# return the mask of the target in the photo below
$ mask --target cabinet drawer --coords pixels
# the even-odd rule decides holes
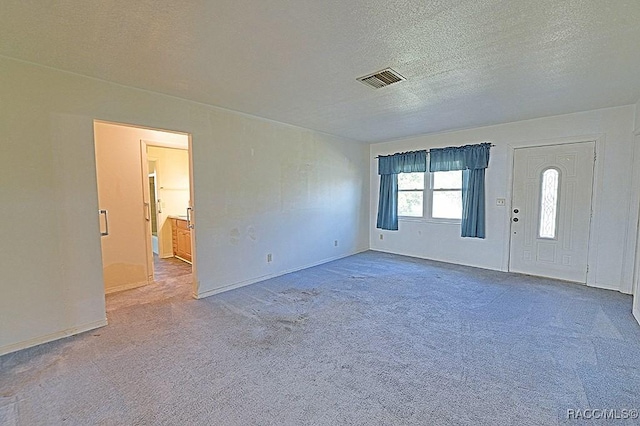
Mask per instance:
[[[176,227],[179,229],[189,229],[186,220],[176,220]]]

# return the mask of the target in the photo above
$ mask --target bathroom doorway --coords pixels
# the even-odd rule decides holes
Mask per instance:
[[[144,175],[148,177],[148,184],[145,205],[149,205],[150,215],[149,225],[152,250],[155,256],[160,259],[174,258],[192,264],[191,237],[191,231],[193,227],[190,203],[190,171],[188,146],[166,145],[159,141],[141,140],[141,163]],[[159,264],[156,259],[155,265]]]
[[[150,206],[151,208],[151,229],[152,251],[155,255],[159,254],[158,239],[158,214],[161,213],[161,208],[159,211],[156,183],[155,161],[148,161],[149,171],[148,177],[149,181]]]
[[[164,278],[175,275],[177,267],[180,274],[192,274],[192,263],[195,259],[192,234],[194,227],[190,135],[183,133],[144,128],[124,124],[104,122],[95,120],[94,130],[101,231],[101,244],[105,293],[108,294],[159,283]],[[186,232],[182,232],[182,249],[190,255],[188,259],[178,260],[173,249],[173,219],[186,219]],[[182,159],[179,174],[169,158],[178,157]],[[195,294],[194,280],[188,278],[191,285],[190,292]]]

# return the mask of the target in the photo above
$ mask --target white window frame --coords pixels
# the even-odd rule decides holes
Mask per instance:
[[[398,219],[407,220],[418,220],[420,221],[424,219],[425,209],[425,203],[427,202],[425,194],[427,187],[426,176],[423,176],[423,189],[400,189],[398,186],[398,196],[402,192],[421,192],[423,195],[423,209],[422,216],[402,216],[398,213]],[[424,174],[429,172],[412,172],[415,173],[421,173]]]
[[[462,187],[458,188],[448,188],[434,189],[434,174],[439,172],[429,172],[429,183],[429,204],[427,212],[428,212],[428,220],[433,221],[444,223],[455,223],[459,224],[461,221],[461,219],[453,218],[437,218],[432,216],[433,210],[433,196],[434,192],[452,192],[454,191],[462,193]],[[462,175],[462,171],[458,172]]]
[[[424,180],[425,184],[424,189],[412,190],[402,190],[398,189],[398,192],[423,192],[423,211],[422,216],[403,216],[399,215],[398,219],[402,221],[430,222],[437,223],[447,223],[460,224],[462,219],[442,218],[436,218],[432,217],[433,195],[434,191],[462,191],[462,189],[455,188],[451,189],[434,189],[434,174],[439,172],[430,172],[422,172],[426,175]]]

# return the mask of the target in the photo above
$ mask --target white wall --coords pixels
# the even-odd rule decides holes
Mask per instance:
[[[202,276],[215,277],[215,282],[201,282],[200,294],[209,294],[230,285],[237,285],[298,268],[368,248],[368,146],[294,127],[275,125],[268,121],[250,120],[240,114],[210,114],[210,126],[216,133],[210,144],[194,144],[194,157],[207,171],[200,172],[206,177],[197,181],[195,221],[197,230],[198,266]],[[266,264],[267,253],[273,254],[273,263]],[[202,221],[201,212],[211,216]],[[201,263],[202,253],[210,254]],[[334,247],[334,240],[338,240],[338,247]]]
[[[160,257],[164,258],[173,256],[172,245],[172,235],[171,222],[167,217],[185,215],[190,200],[189,173],[189,155],[187,150],[152,146],[148,146],[148,158],[156,160],[157,173],[156,178],[156,189],[162,208],[162,212],[158,214],[158,235],[161,240],[161,250]]]
[[[162,95],[125,87],[0,57],[0,149],[0,206],[2,217],[0,224],[0,295],[0,354],[102,325],[105,321],[92,120],[96,119],[192,133],[196,259],[198,266],[197,294],[201,296],[366,249],[368,241],[368,147],[355,142]],[[266,253],[273,253],[273,263],[266,264]]]
[[[502,207],[496,206],[496,198],[510,199],[513,148],[518,147],[592,140],[597,140],[596,179],[594,189],[594,214],[591,226],[592,242],[589,257],[589,270],[587,281],[589,285],[630,293],[632,284],[638,207],[631,183],[632,174],[634,105],[538,119],[440,134],[430,135],[371,145],[370,160],[370,245],[372,249],[498,270],[508,270],[510,203]],[[491,151],[490,165],[486,173],[487,239],[460,238],[460,225],[427,222],[401,221],[398,232],[375,229],[379,186],[376,156],[411,150],[479,143],[485,141],[495,144]],[[379,234],[385,235],[383,240],[379,240]]]

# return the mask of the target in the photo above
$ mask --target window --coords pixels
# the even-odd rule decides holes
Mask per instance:
[[[462,171],[447,171],[445,172],[439,172],[431,173],[432,177],[432,184],[431,186],[433,195],[432,202],[431,217],[439,219],[462,219]]]
[[[413,217],[423,217],[424,211],[424,183],[425,173],[419,172],[417,173],[402,173],[398,174],[398,216]]]
[[[462,182],[462,171],[450,171],[446,172],[422,173],[398,173],[398,215],[402,217],[454,220],[459,220],[462,216],[462,198],[461,194]],[[425,179],[428,175],[429,179],[429,190],[425,192]]]
[[[545,170],[542,175],[540,205],[539,238],[556,239],[557,217],[558,196],[559,178],[559,170],[551,168]]]

